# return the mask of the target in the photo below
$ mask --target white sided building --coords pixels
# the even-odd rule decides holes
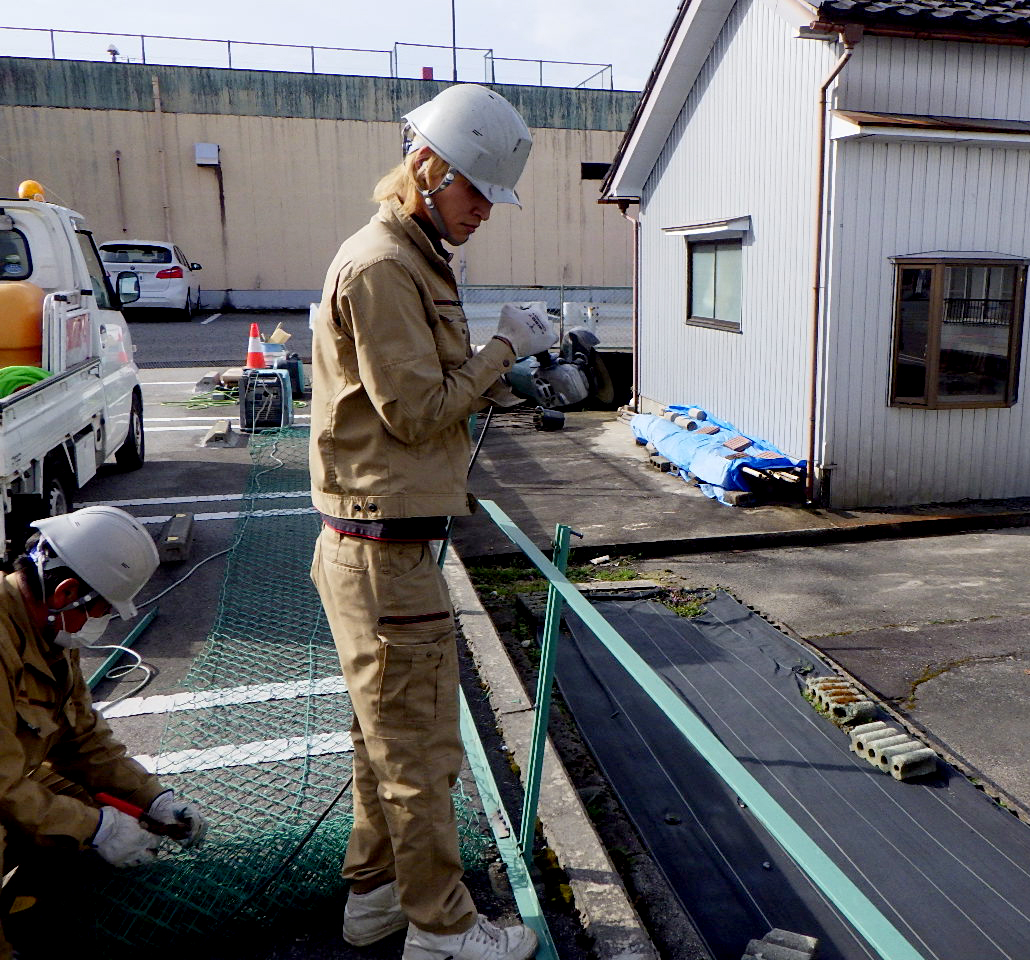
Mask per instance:
[[[1025,286],[1030,253],[1030,0],[684,0],[601,191],[636,221],[635,395],[642,413],[670,404],[694,404],[811,464],[810,495],[833,507],[889,505],[1030,496],[1030,429]]]

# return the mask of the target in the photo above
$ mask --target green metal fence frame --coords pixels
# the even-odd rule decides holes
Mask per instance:
[[[520,842],[524,859],[531,857],[554,666],[554,656],[563,602],[572,609],[728,786],[733,790],[780,846],[883,960],[926,960],[839,867],[822,850],[646,662],[592,606],[564,574],[571,528],[558,523],[555,538],[555,562],[550,562],[494,501],[482,500],[478,503],[500,529],[527,557],[549,582],[546,616],[525,795]]]

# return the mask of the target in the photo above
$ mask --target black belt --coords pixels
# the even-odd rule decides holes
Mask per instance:
[[[339,518],[322,514],[322,519],[325,525],[344,535],[380,541],[403,542],[421,542],[447,539],[447,517],[430,517],[390,518],[374,521],[363,521]]]

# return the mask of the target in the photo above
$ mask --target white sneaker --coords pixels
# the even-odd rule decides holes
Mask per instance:
[[[409,924],[402,960],[527,960],[535,954],[538,943],[536,934],[527,926],[520,924],[502,928],[478,914],[471,929],[458,934],[448,935],[432,934]]]
[[[408,921],[400,906],[396,882],[391,882],[365,894],[349,894],[345,905],[342,937],[345,941],[354,946],[367,946],[408,926]]]

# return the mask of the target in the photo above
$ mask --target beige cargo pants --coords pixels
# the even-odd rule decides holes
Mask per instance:
[[[359,894],[396,879],[403,911],[418,928],[435,933],[457,933],[471,927],[476,910],[463,882],[452,793],[463,755],[458,722],[458,673],[453,614],[444,579],[427,544],[389,543],[344,536],[324,525],[314,553],[311,575],[321,597],[353,704],[353,827],[341,873]]]

